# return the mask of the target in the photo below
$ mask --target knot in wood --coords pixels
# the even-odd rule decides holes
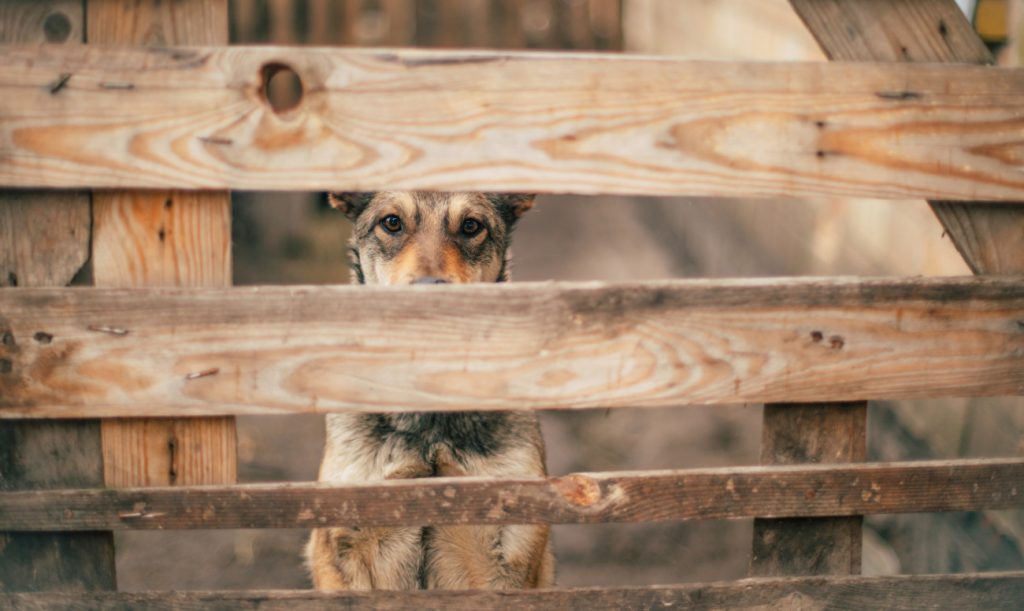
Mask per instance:
[[[578,473],[556,479],[555,487],[565,500],[574,505],[585,507],[592,506],[600,500],[602,495],[600,485],[592,478]]]

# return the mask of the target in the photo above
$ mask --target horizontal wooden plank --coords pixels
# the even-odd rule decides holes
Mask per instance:
[[[998,572],[977,574],[889,576],[761,578],[727,582],[641,587],[584,588],[513,591],[458,591],[454,590],[351,592],[275,591],[57,593],[0,594],[0,607],[24,610],[92,610],[112,611],[218,609],[238,609],[272,611],[347,609],[397,610],[426,609],[443,611],[516,608],[572,610],[677,608],[682,609],[826,609],[860,611],[867,609],[907,610],[932,609],[952,609],[1019,610],[1024,591],[1024,572]]]
[[[760,517],[812,517],[894,513],[1024,508],[1024,458],[893,463],[722,468],[697,470],[575,474],[559,477],[518,479],[436,478],[347,485],[304,483],[148,488],[20,491],[0,494],[0,530],[17,531],[267,528],[307,528],[323,526],[404,526],[409,525],[627,522]]]
[[[0,186],[279,189],[410,189],[747,196],[852,196],[985,200],[1024,200],[1020,131],[1024,123],[1024,73],[1015,69],[954,65],[694,62],[637,56],[262,47],[176,48],[6,46],[0,49]],[[266,102],[263,77],[281,66],[290,66],[302,79],[304,96],[298,107],[277,114]]]
[[[53,417],[415,410],[489,410],[673,405],[681,403],[879,399],[960,395],[1014,395],[1024,390],[1024,280],[1011,277],[891,281],[826,280],[680,281],[630,285],[549,284],[431,287],[271,287],[224,289],[0,289],[0,313],[9,324],[10,341],[0,345],[6,364],[0,379],[0,417]]]
[[[117,417],[287,413],[343,411],[509,410],[981,396],[1024,395],[1024,278],[1001,277],[893,280],[809,279],[718,281],[695,280],[618,285],[596,283],[381,287],[268,287],[217,289],[0,289],[0,418],[45,417]]]

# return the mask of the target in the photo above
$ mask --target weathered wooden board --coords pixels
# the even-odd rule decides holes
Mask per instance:
[[[629,56],[253,47],[131,49],[127,48],[50,49],[32,46],[0,49],[0,184],[8,186],[293,189],[420,189],[652,194],[919,197],[1004,200],[1024,198],[1019,132],[1024,123],[1024,80],[1020,71],[987,67],[859,64],[690,62]],[[264,76],[285,65],[295,70],[303,82],[304,98],[297,108],[277,114],[264,102]]]
[[[810,518],[805,517],[769,518],[755,518],[750,570],[752,576],[840,575],[859,574],[861,569],[862,535],[862,516],[846,514],[844,517]],[[803,463],[822,464],[860,462],[866,459],[867,404],[862,402],[836,404],[766,404],[764,410],[760,463],[764,465],[795,465]]]
[[[523,479],[433,478],[338,486],[319,483],[108,489],[22,491],[0,494],[0,530],[247,528],[306,528],[324,526],[395,526],[441,524],[590,523],[742,518],[757,516],[780,517],[846,516],[873,513],[894,513],[1024,508],[1024,459],[987,459],[900,463],[805,465],[611,473],[581,473],[559,477]]]
[[[490,410],[677,405],[681,404],[1021,395],[1024,388],[1024,281],[1018,277],[970,278],[905,280],[802,280],[674,281],[629,285],[592,283],[384,287],[265,287],[222,289],[0,289],[0,313],[20,349],[0,348],[0,417],[156,416],[240,413],[262,414],[341,411]]]
[[[229,192],[148,191],[98,191],[93,194],[93,231],[92,250],[96,287],[197,286],[231,286],[231,209]],[[105,485],[126,486],[234,483],[237,469],[235,423],[233,417],[181,419],[123,419],[102,421]],[[134,44],[151,46],[173,44],[218,44],[227,42],[227,0],[129,1],[96,0],[87,4],[87,39],[94,44]]]
[[[994,61],[991,54],[953,0],[861,0],[853,3],[840,0],[791,0],[791,4],[831,60],[850,61],[957,62],[988,64]],[[931,206],[960,253],[976,274],[1024,274],[1024,205],[1011,207],[983,202],[960,203],[932,201]]]
[[[238,609],[272,611],[355,609],[390,610],[424,609],[444,611],[516,608],[514,609],[601,610],[673,608],[680,609],[832,609],[837,611],[947,609],[984,609],[988,611],[1018,611],[1024,591],[1024,572],[1003,572],[978,574],[852,577],[757,578],[734,582],[641,587],[587,588],[510,591],[459,591],[455,590],[351,592],[275,591],[217,592],[126,592],[79,595],[56,593],[0,595],[0,606],[22,610],[90,610],[115,611],[216,609]]]
[[[0,286],[63,286],[70,283],[88,259],[90,238],[90,200],[87,192],[0,190]],[[101,486],[103,471],[99,422],[86,420],[8,421],[0,424],[0,490]],[[0,532],[0,591],[85,590],[116,589],[113,535],[109,532],[70,533],[36,532]],[[0,44],[81,42],[83,38],[83,3],[79,0],[38,1],[30,0],[8,0],[0,2]],[[0,331],[0,340],[9,351],[18,349],[13,340]]]

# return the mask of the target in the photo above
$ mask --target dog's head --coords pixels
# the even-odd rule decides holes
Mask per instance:
[[[354,274],[359,283],[386,285],[429,283],[501,282],[507,280],[507,253],[512,230],[519,217],[533,205],[534,195],[476,193],[366,192],[339,192],[328,195],[331,205],[345,213],[354,223],[350,252]]]

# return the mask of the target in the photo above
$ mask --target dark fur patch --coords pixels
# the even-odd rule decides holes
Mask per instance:
[[[367,414],[365,421],[370,431],[370,436],[382,444],[391,439],[398,438],[404,447],[416,454],[430,465],[437,445],[447,446],[458,459],[468,454],[489,456],[501,451],[505,445],[503,432],[507,433],[506,414],[499,412],[428,412],[430,413]]]

